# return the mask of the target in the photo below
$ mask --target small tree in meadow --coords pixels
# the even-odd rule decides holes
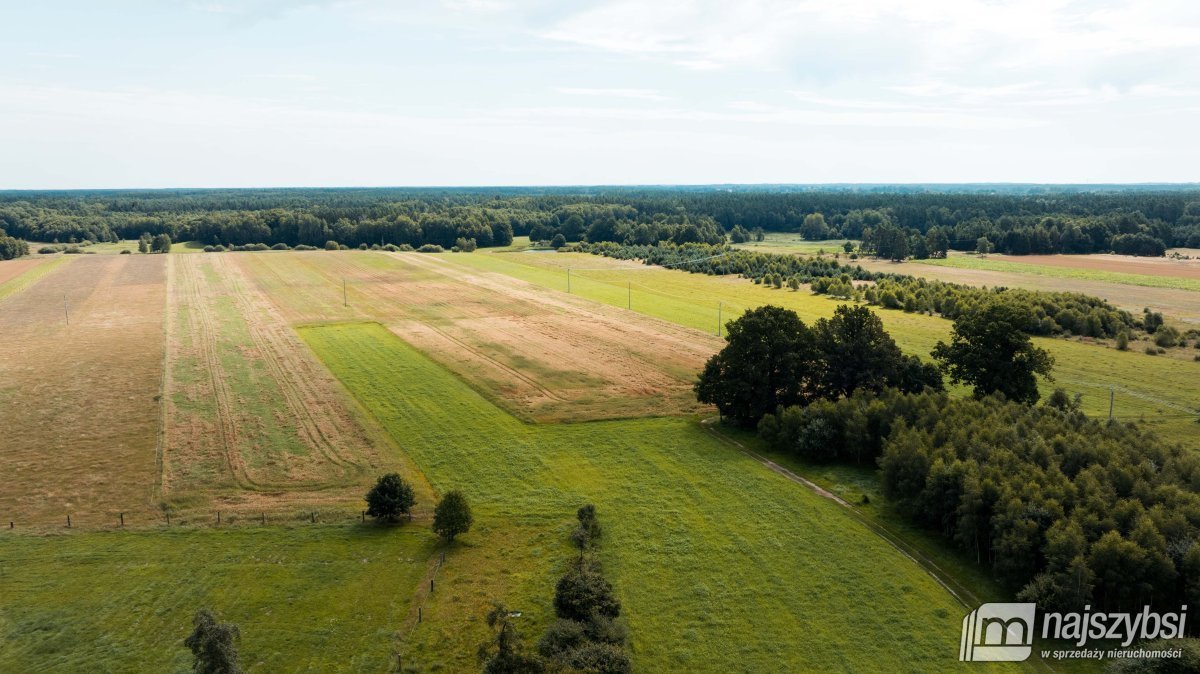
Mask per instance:
[[[465,533],[470,529],[473,519],[469,505],[465,497],[460,491],[455,490],[447,493],[439,502],[435,508],[433,527],[433,531],[448,542],[452,542],[457,535]]]
[[[240,639],[240,632],[237,626],[231,623],[219,623],[213,613],[207,608],[201,608],[196,612],[193,622],[194,632],[184,640],[184,644],[192,651],[194,658],[192,670],[197,674],[239,674],[243,671],[240,665],[237,644]]]
[[[377,482],[366,495],[365,499],[368,505],[367,514],[378,519],[390,521],[394,520],[405,514],[409,514],[415,501],[415,496],[412,486],[408,483],[397,473],[390,473],[380,477]]]

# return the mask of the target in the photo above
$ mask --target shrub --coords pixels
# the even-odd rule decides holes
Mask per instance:
[[[325,250],[330,251],[334,251],[339,250],[340,246],[336,241],[328,240],[325,245]]]
[[[1129,349],[1129,337],[1127,332],[1123,331],[1118,334],[1116,340],[1116,347],[1118,350],[1125,351]]]
[[[584,624],[575,620],[559,619],[549,626],[538,642],[536,647],[539,654],[547,658],[563,658],[587,642]]]
[[[365,251],[369,249],[368,245],[365,243],[361,243],[358,247],[359,250],[361,250]]]
[[[381,250],[381,248],[380,244],[372,244],[370,247],[371,250],[376,251]]]
[[[243,671],[240,665],[237,644],[240,638],[240,632],[237,626],[231,623],[219,623],[213,613],[205,608],[200,608],[193,618],[194,631],[183,642],[192,651],[194,660],[192,671],[205,674],[239,674]]]
[[[290,247],[285,243],[277,243],[270,247],[273,250],[290,250]]]
[[[568,664],[577,670],[597,674],[627,674],[632,672],[632,664],[627,654],[620,647],[605,643],[590,643],[579,648],[572,653],[567,660]]]
[[[619,617],[621,608],[620,603],[614,595],[612,586],[598,571],[586,564],[582,564],[562,577],[557,584],[554,599],[555,613],[561,618],[582,621],[589,620],[595,615],[611,618]]]
[[[303,244],[301,244],[294,247],[293,246],[293,250],[298,251],[314,251],[319,249],[314,246]]]
[[[557,233],[553,238],[550,243],[550,247],[556,250],[561,249],[566,243],[566,239],[561,233]]]
[[[1158,353],[1158,349],[1152,345],[1147,345],[1143,351],[1148,355],[1155,355]]]
[[[207,245],[203,247],[202,251],[206,253],[211,253],[217,251],[215,247],[211,245]]]
[[[476,240],[473,238],[460,237],[456,239],[455,246],[458,249],[463,252],[472,252],[476,250],[477,246]]]
[[[1180,334],[1178,330],[1170,326],[1162,326],[1154,334],[1154,342],[1157,346],[1166,348],[1176,346],[1179,340]]]
[[[440,253],[445,251],[442,246],[435,244],[425,244],[418,248],[416,252],[429,253]]]
[[[132,254],[130,250],[126,249],[124,249],[120,251],[121,256],[122,255],[127,255]]]
[[[49,246],[44,246],[40,248],[36,251],[40,254],[53,254],[59,252],[57,248]]]
[[[410,252],[414,251],[414,247],[412,245],[405,243],[397,246],[398,251],[403,252]]]

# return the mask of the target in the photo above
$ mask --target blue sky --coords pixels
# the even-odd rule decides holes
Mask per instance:
[[[539,0],[150,2],[4,2],[0,6],[6,37],[0,44],[0,188],[330,185],[443,185],[898,182],[1179,182],[1200,180],[1200,3],[1189,0],[1098,1],[886,0],[547,2]]]

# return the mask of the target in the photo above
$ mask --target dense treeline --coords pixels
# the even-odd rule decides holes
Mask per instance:
[[[782,407],[847,396],[858,390],[878,391],[890,387],[906,391],[941,390],[945,387],[938,367],[902,353],[877,316],[865,307],[838,306],[831,318],[819,320],[810,328],[795,312],[769,305],[750,310],[727,325],[726,346],[707,362],[694,387],[698,401],[715,405],[725,420],[744,426],[754,426],[766,415]]]
[[[1071,292],[1055,292],[1002,288],[981,288],[898,274],[868,271],[857,265],[845,265],[832,258],[791,256],[702,244],[677,245],[663,244],[652,246],[600,243],[585,245],[584,250],[596,254],[713,275],[734,274],[779,288],[807,283],[813,292],[839,298],[856,299],[884,308],[935,314],[954,319],[996,299],[1021,308],[1027,318],[1024,331],[1040,336],[1081,335],[1099,338],[1114,338],[1123,333],[1130,335],[1140,330],[1152,333],[1157,326],[1116,307],[1097,297]]]
[[[879,393],[863,391],[837,401],[821,400],[766,417],[760,427],[762,436],[776,447],[809,460],[862,463],[878,460],[884,492],[910,520],[945,537],[987,566],[1023,600],[1034,601],[1048,610],[1078,610],[1086,604],[1111,610],[1139,610],[1147,604],[1173,610],[1200,601],[1200,457],[1135,425],[1088,419],[1061,390],[1039,406],[1021,405],[996,396],[965,400],[934,392],[910,394],[888,389]]]
[[[1013,254],[1110,251],[1146,255],[1160,254],[1165,246],[1200,246],[1200,189],[1176,187],[967,186],[723,186],[632,188],[295,189],[0,192],[0,225],[16,237],[47,242],[104,241],[164,233],[176,241],[196,240],[209,245],[281,244],[320,246],[330,239],[349,246],[364,244],[452,245],[457,238],[475,239],[480,246],[505,245],[514,233],[548,241],[559,235],[566,241],[610,241],[646,244],[662,241],[718,243],[729,233],[742,237],[753,231],[794,231],[810,239],[837,237],[865,240],[866,248],[886,256],[935,256],[947,250],[975,250],[981,237],[988,239],[994,250]]]
[[[4,229],[0,229],[0,260],[4,260],[16,258],[29,254],[29,246],[25,241],[14,237],[8,236]]]

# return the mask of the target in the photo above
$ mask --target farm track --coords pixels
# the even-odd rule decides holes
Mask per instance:
[[[260,320],[248,320],[247,324],[257,352],[263,359],[284,395],[286,405],[293,418],[299,421],[298,431],[307,445],[316,450],[330,462],[343,468],[342,480],[331,480],[329,484],[344,483],[344,479],[358,473],[353,462],[342,456],[334,440],[317,419],[314,411],[323,409],[321,392],[317,390],[315,378],[303,375],[293,367],[300,365],[295,357],[288,359],[283,350],[296,354],[305,348],[298,340],[271,303],[255,291],[248,289],[245,278],[240,269],[235,273],[231,272],[226,277],[233,292],[232,296],[245,317],[258,317]]]
[[[220,337],[212,311],[201,288],[197,266],[189,260],[179,263],[181,282],[186,297],[174,300],[184,302],[189,307],[195,331],[193,342],[199,344],[199,353],[202,369],[207,376],[213,399],[216,442],[223,455],[230,475],[237,483],[240,488],[255,488],[254,482],[250,479],[238,448],[238,429],[232,413],[230,399],[232,395],[225,379],[217,351],[217,341]]]

